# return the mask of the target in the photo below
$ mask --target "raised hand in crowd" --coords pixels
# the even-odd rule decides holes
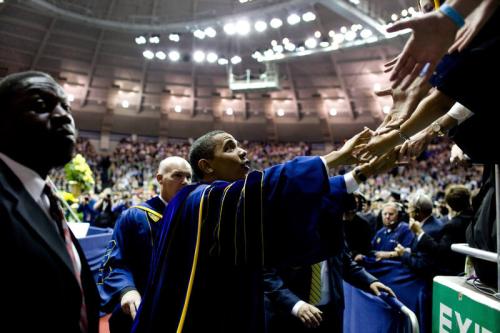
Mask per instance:
[[[394,32],[406,29],[412,29],[413,32],[400,55],[398,56],[391,74],[390,79],[393,83],[393,87],[398,87],[401,83],[401,89],[405,90],[420,74],[426,81],[431,77],[438,62],[446,53],[455,40],[456,34],[459,28],[456,23],[441,11],[434,11],[429,13],[403,21],[397,22],[386,30],[389,32]],[[482,1],[478,0],[449,0],[446,5],[463,17],[465,17]]]
[[[484,25],[491,17],[500,4],[499,0],[483,0],[478,6],[465,20],[465,24],[458,32],[455,41],[448,51],[450,53],[457,51],[462,52],[474,38]]]
[[[415,135],[411,137],[411,139],[404,142],[401,146],[398,159],[403,160],[407,160],[418,157],[426,148],[428,145],[436,136],[435,132],[434,132],[430,126]]]
[[[380,97],[385,96],[391,96],[393,100],[393,106],[381,124],[376,130],[376,134],[382,134],[394,129],[398,129],[410,117],[417,107],[419,103],[427,94],[431,87],[431,85],[421,77],[420,77],[413,81],[408,89],[404,90],[399,87],[387,89],[375,92],[376,95]]]

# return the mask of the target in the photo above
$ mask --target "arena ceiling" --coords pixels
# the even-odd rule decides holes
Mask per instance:
[[[415,2],[407,0],[189,0],[166,1],[158,0],[38,0],[24,1],[0,0],[0,76],[21,70],[34,69],[49,72],[63,84],[71,99],[77,126],[83,130],[105,133],[134,133],[140,135],[188,138],[219,127],[243,139],[268,139],[273,140],[327,142],[346,138],[364,126],[375,127],[380,121],[392,100],[375,96],[374,90],[387,86],[387,75],[382,72],[383,64],[399,52],[408,35],[390,36],[385,33],[385,26],[397,17],[411,16]],[[228,89],[229,72],[244,81],[249,73],[253,79],[261,77],[267,68],[277,69],[280,89],[235,91]]]

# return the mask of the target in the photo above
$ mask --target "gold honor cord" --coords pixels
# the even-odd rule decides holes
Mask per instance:
[[[161,220],[162,216],[163,215],[149,208],[142,206],[136,205],[129,208],[136,208],[145,211],[154,215],[155,216],[159,217]]]
[[[440,4],[439,0],[434,0],[434,6],[435,10],[439,10],[440,6]]]
[[[197,263],[199,252],[200,241],[201,235],[201,227],[202,221],[203,205],[204,201],[205,193],[208,188],[207,186],[203,191],[200,203],[198,219],[197,232],[196,245],[195,250],[191,272],[187,291],[181,316],[178,327],[176,331],[177,333],[181,333],[183,328],[184,323],[186,318],[187,312],[188,307],[193,285],[196,271]]]

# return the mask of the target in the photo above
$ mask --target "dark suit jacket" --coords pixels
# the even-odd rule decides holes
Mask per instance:
[[[293,307],[300,300],[307,302],[309,295],[311,279],[311,269],[309,265],[305,267],[269,269],[264,273],[264,281],[265,295],[269,303],[269,317],[271,321],[290,322],[291,326],[286,329],[293,329],[293,325],[301,327],[304,324],[299,323],[291,313]],[[330,294],[330,301],[325,307],[328,311],[323,313],[330,315],[333,322],[333,332],[342,332],[342,318],[344,306],[343,280],[360,289],[367,290],[370,284],[378,280],[362,267],[353,261],[346,248],[340,254],[327,260],[328,266],[328,279]],[[279,330],[271,323],[271,333]]]
[[[424,252],[419,250],[419,242],[416,236],[413,240],[411,247],[411,253],[405,252],[401,258],[402,262],[410,268],[416,273],[423,277],[432,279],[432,277],[436,275],[436,258],[433,253]],[[425,233],[422,237],[426,235],[435,238],[440,238],[443,226],[443,223],[438,219],[431,215],[422,226],[422,228]]]
[[[436,258],[436,273],[446,275],[457,275],[464,272],[465,256],[451,250],[451,244],[456,243],[466,243],[466,230],[472,219],[472,212],[465,212],[452,218],[449,223],[443,226],[440,236],[433,238],[429,234],[425,233],[417,244],[416,251],[430,254]]]
[[[3,327],[11,327],[13,331],[21,333],[42,332],[67,333],[80,333],[79,325],[81,298],[80,288],[72,270],[72,265],[63,240],[47,216],[40,207],[32,198],[19,180],[0,159],[0,256],[3,269],[0,280],[3,309],[0,313],[0,319]],[[89,325],[89,333],[98,332],[98,293],[85,257],[76,239],[72,238],[82,262],[82,283],[84,291]]]

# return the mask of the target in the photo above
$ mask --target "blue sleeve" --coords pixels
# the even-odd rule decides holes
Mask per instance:
[[[343,268],[343,279],[350,284],[358,288],[366,291],[369,290],[369,286],[378,279],[366,271],[365,268],[360,265],[353,260],[349,252],[346,247],[346,249],[343,254],[342,260]]]
[[[271,306],[271,311],[275,312],[278,311],[288,314],[291,314],[291,312],[296,303],[300,301],[300,298],[294,293],[290,290],[283,280],[278,274],[277,270],[273,268],[269,268],[264,270],[263,279],[264,292],[265,296],[269,299]]]
[[[324,164],[320,157],[298,157],[289,162],[266,169],[264,176],[264,222],[266,253],[272,256],[266,255],[266,264],[272,266],[278,264],[299,266],[321,261],[332,255],[332,246],[325,241],[330,237],[322,237],[319,228],[321,221],[334,223],[331,219],[333,215],[342,213],[343,199],[346,193],[343,177],[335,177],[329,178]],[[338,251],[342,245],[334,246]],[[328,206],[325,208],[325,201],[329,201]]]
[[[400,234],[398,238],[399,243],[403,246],[406,247],[411,247],[413,240],[415,236],[414,235],[411,231],[408,226],[403,226]]]
[[[120,300],[120,296],[125,292],[132,289],[136,289],[133,276],[127,264],[127,253],[126,244],[130,244],[129,236],[135,234],[134,225],[134,221],[137,213],[132,210],[128,210],[122,214],[116,223],[112,238],[108,244],[108,248],[99,272],[98,287],[101,299],[101,307],[107,312],[111,312]]]
[[[266,265],[274,266],[278,263],[285,265],[301,265],[323,260],[326,256],[320,253],[318,223],[321,218],[321,212],[323,204],[323,198],[330,193],[329,179],[323,161],[318,157],[299,157],[289,162],[269,168],[265,170],[263,185],[264,225],[266,261]]]

